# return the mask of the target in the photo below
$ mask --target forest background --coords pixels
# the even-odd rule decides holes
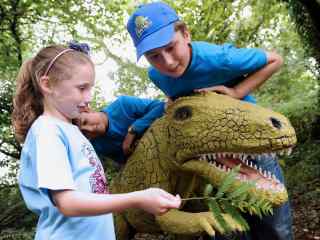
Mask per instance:
[[[320,71],[320,24],[318,20],[320,11],[320,0],[270,0],[266,1],[252,0],[188,0],[176,0],[167,2],[176,9],[191,31],[192,39],[218,43],[230,42],[239,47],[258,47],[268,50],[275,50],[284,57],[284,67],[254,94],[257,98],[258,104],[283,113],[290,119],[296,130],[298,138],[298,143],[292,155],[279,160],[284,171],[293,208],[295,239],[320,239],[320,104]],[[74,40],[87,42],[91,45],[97,66],[108,69],[105,74],[97,74],[97,85],[94,96],[93,107],[97,109],[121,94],[159,98],[164,97],[149,81],[146,72],[147,64],[143,61],[137,66],[135,62],[134,51],[125,27],[129,15],[138,4],[149,1],[109,0],[86,0],[82,1],[70,0],[63,1],[49,0],[1,0],[0,5],[0,169],[6,169],[0,180],[0,239],[32,239],[37,218],[25,208],[20,196],[16,181],[21,147],[14,138],[10,119],[17,72],[23,61],[33,55],[42,47],[51,43],[59,43]]]

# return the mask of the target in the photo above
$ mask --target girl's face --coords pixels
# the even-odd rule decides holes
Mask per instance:
[[[49,94],[46,94],[47,104],[45,104],[45,112],[50,114],[65,121],[71,122],[72,119],[79,117],[80,113],[86,110],[88,105],[91,100],[91,90],[94,85],[94,81],[95,75],[94,70],[90,64],[79,65],[73,68],[73,74],[71,79],[59,81],[55,84],[51,86]]]

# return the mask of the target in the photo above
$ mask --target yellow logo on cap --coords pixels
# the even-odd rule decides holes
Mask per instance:
[[[142,34],[144,30],[145,30],[149,27],[150,27],[152,23],[147,17],[141,16],[137,16],[135,19],[135,23],[136,29],[135,27],[136,35],[139,37],[141,37]]]

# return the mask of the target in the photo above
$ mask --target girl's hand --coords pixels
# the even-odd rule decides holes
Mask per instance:
[[[218,86],[211,87],[198,89],[195,89],[194,92],[203,93],[212,91],[216,92],[220,94],[224,94],[237,99],[241,99],[242,98],[237,92],[234,88],[230,88],[222,85],[218,85]]]
[[[141,191],[134,192],[131,194],[136,194],[137,199],[138,203],[137,202],[137,207],[142,209],[145,211],[155,215],[161,215],[173,208],[179,208],[179,207],[181,203],[181,199],[179,195],[174,196],[171,194],[161,189],[157,188],[151,188]]]

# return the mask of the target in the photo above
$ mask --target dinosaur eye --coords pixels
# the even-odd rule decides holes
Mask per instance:
[[[192,112],[191,107],[187,106],[184,106],[179,108],[175,111],[174,115],[174,119],[181,121],[185,120],[192,117]]]
[[[271,117],[270,119],[273,126],[278,129],[281,129],[282,125],[280,121],[278,119]]]

